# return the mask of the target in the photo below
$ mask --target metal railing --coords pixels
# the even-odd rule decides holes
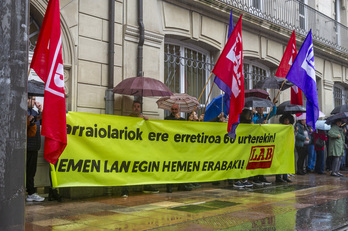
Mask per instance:
[[[202,0],[216,5],[220,2],[242,10],[252,15],[288,29],[293,30],[300,34],[306,36],[310,29],[312,29],[312,35],[314,40],[324,44],[344,53],[348,54],[348,28],[334,19],[329,17],[298,0],[265,0],[261,1],[247,0],[215,0],[215,4],[214,1]]]

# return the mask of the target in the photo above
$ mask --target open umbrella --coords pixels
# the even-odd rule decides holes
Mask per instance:
[[[276,77],[269,77],[262,80],[258,81],[254,87],[256,90],[256,88],[263,89],[269,88],[270,89],[277,89],[284,90],[294,85],[289,81],[284,78]],[[284,85],[283,83],[284,81],[285,79],[285,81]],[[283,85],[282,87],[282,83]]]
[[[326,119],[326,124],[330,125],[335,121],[340,119],[341,120],[346,123],[348,120],[348,112],[340,112],[342,113],[338,113],[334,115],[330,116]]]
[[[45,86],[44,82],[37,81],[37,80],[32,79],[28,81],[28,95],[31,96],[44,96]]]
[[[325,123],[327,121],[325,120],[317,120],[315,124],[316,129],[321,130],[323,130],[327,131],[331,129],[331,126]]]
[[[131,77],[133,78],[128,78],[120,82],[113,90],[114,93],[126,95],[139,96],[169,96],[174,94],[170,91],[170,90],[165,84],[158,80],[152,78],[146,77]]]
[[[245,103],[244,107],[254,107],[252,108],[259,107],[273,107],[274,105],[270,100],[256,97],[247,97],[249,98],[245,98]]]
[[[341,105],[334,108],[331,112],[331,114],[336,114],[342,112],[348,112],[348,104],[343,104],[345,105]]]
[[[293,114],[306,112],[306,108],[300,105],[291,104],[290,101],[286,101],[282,103],[277,107],[277,113],[275,114],[279,115],[281,114],[288,113]]]
[[[266,91],[262,89],[247,89],[249,90],[245,90],[245,98],[252,97],[257,97],[267,99],[269,98],[269,93]]]
[[[224,93],[223,95],[220,95],[215,98],[213,98],[211,102],[207,105],[204,116],[204,121],[209,121],[214,118],[217,117],[223,110],[224,116],[229,114],[229,110],[228,112],[225,102],[225,100],[222,100],[222,97],[224,97]],[[222,111],[221,107],[223,107],[223,109]]]
[[[163,97],[156,101],[156,102],[159,108],[170,111],[173,104],[178,104],[181,112],[192,112],[195,107],[197,108],[199,107],[199,103],[196,97],[191,96],[185,93],[175,93],[171,96],[169,96]]]

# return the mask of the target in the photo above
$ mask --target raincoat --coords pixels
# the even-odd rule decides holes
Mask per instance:
[[[328,133],[329,139],[329,151],[328,155],[331,156],[343,156],[345,147],[344,145],[345,141],[345,137],[344,133],[343,128],[338,127],[336,124],[332,124],[331,128]],[[340,135],[340,138],[338,138],[338,135]]]

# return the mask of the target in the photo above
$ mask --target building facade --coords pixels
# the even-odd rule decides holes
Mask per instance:
[[[108,91],[124,79],[141,75],[154,78],[163,82],[175,93],[185,92],[198,98],[207,83],[206,89],[202,95],[200,102],[203,105],[214,97],[220,94],[220,90],[214,85],[212,93],[208,98],[210,88],[213,84],[212,78],[207,82],[212,69],[225,44],[228,32],[230,12],[232,8],[234,24],[243,13],[242,33],[243,39],[245,89],[251,89],[257,81],[274,75],[278,67],[291,34],[295,30],[298,50],[300,48],[309,30],[312,30],[314,46],[316,77],[320,110],[328,116],[334,107],[347,103],[348,85],[348,23],[347,0],[322,1],[318,0],[136,0],[60,0],[63,53],[67,110],[101,114],[108,113],[109,107],[105,100]],[[47,5],[47,0],[31,0],[30,11],[30,50],[32,54]],[[114,94],[111,99],[111,114],[126,115],[130,114],[133,97]],[[163,119],[166,113],[155,104],[157,98],[144,97],[143,102],[143,112],[151,119]],[[42,157],[37,175],[37,186],[48,186],[48,167]],[[290,99],[290,90],[285,90],[280,94],[279,103]],[[268,90],[272,96],[276,96],[277,90]],[[115,17],[112,24],[109,19]],[[35,78],[33,71],[31,76]]]

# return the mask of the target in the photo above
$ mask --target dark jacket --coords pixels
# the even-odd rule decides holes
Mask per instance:
[[[175,118],[176,117],[172,115],[172,112],[169,116],[165,117],[165,120],[186,120],[184,118],[180,117],[179,119]]]
[[[305,130],[307,130],[306,127],[299,122],[298,121],[295,125],[295,128],[297,128],[297,130],[295,138],[295,146],[298,147],[304,147],[304,143],[306,139],[306,137],[304,133]]]
[[[41,146],[41,125],[40,127],[41,120],[36,122],[36,126],[37,128],[36,133],[34,137],[28,137],[27,140],[27,151],[39,151]],[[34,117],[39,115],[36,111],[32,109],[28,109],[28,115],[33,115]]]

